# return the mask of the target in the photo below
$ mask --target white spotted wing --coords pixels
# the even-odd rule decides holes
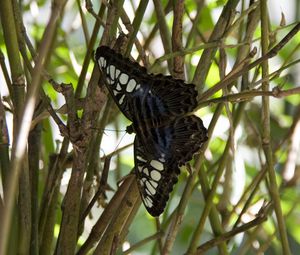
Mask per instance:
[[[205,129],[201,120],[195,116],[191,115],[177,118],[171,121],[167,125],[159,127],[153,127],[143,130],[137,129],[137,133],[134,144],[135,162],[135,170],[137,177],[138,186],[141,194],[142,200],[149,213],[153,216],[159,216],[163,211],[169,198],[169,195],[173,189],[174,184],[178,181],[178,176],[180,173],[179,165],[180,166],[191,160],[194,153],[199,150],[202,145],[207,139],[207,134]]]
[[[115,102],[123,113],[129,120],[134,121],[135,114],[141,113],[144,121],[154,122],[154,125],[163,120],[171,117],[180,116],[193,110],[197,105],[197,93],[193,84],[187,84],[183,81],[174,79],[170,76],[148,74],[145,68],[118,53],[106,46],[100,46],[96,52],[96,58],[106,85]]]
[[[128,130],[135,132],[136,136],[134,144],[135,170],[138,185],[143,202],[149,213],[153,216],[159,216],[163,211],[169,198],[169,195],[178,179],[180,171],[179,167],[192,159],[193,154],[199,150],[201,146],[207,139],[207,131],[200,118],[193,115],[185,116],[187,113],[192,111],[197,105],[197,93],[193,84],[187,84],[180,80],[174,79],[170,76],[156,75],[148,74],[145,68],[118,53],[106,46],[102,46],[97,49],[96,55],[96,59],[106,85],[109,91],[119,108],[128,119],[132,121],[132,124]]]

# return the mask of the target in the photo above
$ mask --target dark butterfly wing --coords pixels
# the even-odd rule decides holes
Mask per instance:
[[[187,113],[193,111],[197,104],[197,93],[193,84],[186,84],[181,80],[174,79],[170,76],[156,75],[148,74],[145,68],[105,46],[100,46],[96,52],[96,59],[105,80],[106,85],[115,102],[126,117],[134,123],[128,130],[135,131],[136,135],[134,144],[135,164],[135,169],[138,185],[144,205],[152,216],[159,216],[163,211],[167,201],[175,183],[177,182],[180,171],[179,167],[192,159],[193,154],[200,149],[202,145],[207,139],[207,131],[203,125],[201,120],[195,116],[183,116]]]
[[[106,46],[100,46],[96,52],[96,59],[100,69],[105,78],[105,82],[109,91],[117,105],[123,113],[129,120],[133,121],[133,118],[136,113],[136,109],[131,102],[135,100],[139,102],[139,111],[144,113],[143,120],[150,120],[154,123],[161,122],[161,120],[173,116],[180,116],[193,110],[197,104],[197,93],[193,84],[187,84],[183,81],[174,79],[170,76],[156,75],[148,74],[145,68],[127,58],[118,53]]]
[[[137,177],[137,181],[143,203],[150,214],[155,217],[160,215],[163,211],[169,198],[169,194],[173,189],[174,184],[177,182],[180,171],[179,167],[192,159],[193,154],[197,151],[207,139],[207,131],[200,119],[192,115],[178,118],[170,122],[169,125],[162,127],[152,127],[145,130],[146,134],[137,134],[134,145],[135,163],[135,170]],[[141,137],[147,137],[148,141],[140,141]]]

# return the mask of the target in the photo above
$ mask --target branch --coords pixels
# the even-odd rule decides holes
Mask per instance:
[[[246,101],[252,100],[254,97],[261,96],[267,96],[271,97],[280,98],[286,97],[297,94],[300,94],[300,87],[298,87],[286,90],[282,90],[278,87],[274,87],[272,91],[258,91],[256,90],[246,91],[234,94],[231,94],[224,96],[207,100],[198,104],[197,109],[214,104],[228,102],[236,103]]]
[[[255,219],[239,227],[237,227],[232,230],[205,243],[198,247],[196,253],[194,254],[204,254],[204,252],[221,243],[231,239],[231,238],[240,233],[248,231],[250,229],[259,225],[263,222],[267,220],[267,212],[270,205],[269,203],[266,207],[262,208],[260,213],[259,213]]]
[[[255,61],[247,65],[237,72],[236,69],[240,69],[240,66],[238,66],[229,73],[223,80],[219,82],[214,86],[203,93],[199,98],[200,102],[210,97],[216,93],[216,92],[232,83],[233,82],[239,77],[246,72],[250,70],[260,64],[264,61],[268,59],[272,58],[277,55],[277,54],[296,34],[300,29],[300,22],[295,25],[295,26],[283,39],[266,54],[261,57]]]

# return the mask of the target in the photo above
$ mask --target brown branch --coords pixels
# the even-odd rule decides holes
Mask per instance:
[[[127,221],[133,217],[130,217],[132,211],[135,211],[135,204],[138,203],[140,204],[141,202],[140,196],[138,191],[137,182],[133,181],[126,193],[120,205],[114,212],[113,216],[103,235],[96,248],[94,254],[97,255],[110,255],[114,245],[115,236],[118,236],[119,240],[122,240],[120,233],[122,233],[124,229],[127,225]],[[118,247],[120,244],[118,242]]]
[[[91,0],[85,0],[86,3],[85,6],[88,12],[104,27],[105,26],[105,22],[101,19],[99,15],[97,15],[93,8],[93,5]],[[103,6],[105,5],[102,2]]]
[[[112,198],[107,206],[96,223],[94,225],[90,233],[90,234],[85,242],[81,247],[76,254],[77,255],[82,255],[87,254],[90,250],[100,239],[105,230],[110,223],[113,216],[117,211],[120,205],[128,191],[129,187],[131,186],[134,181],[134,176],[132,175],[124,180],[124,181]]]
[[[174,17],[172,31],[172,51],[178,51],[182,49],[183,48],[182,41],[182,24],[184,9],[184,2],[183,0],[179,0],[174,3],[174,8],[173,6],[174,12]],[[180,79],[184,79],[184,58],[181,56],[177,56],[174,58],[173,69],[173,74],[174,78]]]
[[[72,84],[67,84],[61,83],[63,84],[58,84],[50,80],[51,83],[54,89],[58,92],[63,94],[65,98],[67,108],[68,122],[68,126],[69,130],[62,130],[62,134],[67,135],[70,140],[72,143],[76,143],[79,139],[81,131],[82,131],[79,127],[78,117],[77,115],[76,106],[73,87],[72,88]],[[61,128],[63,126],[59,125],[60,129]],[[55,117],[54,120],[58,121]],[[51,111],[51,107],[49,110]]]

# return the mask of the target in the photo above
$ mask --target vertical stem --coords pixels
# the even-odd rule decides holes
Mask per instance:
[[[183,20],[184,6],[184,1],[182,0],[176,0],[178,1],[174,1],[173,5],[174,13],[174,17],[172,29],[172,48],[173,52],[177,51],[182,50],[183,47],[182,42],[182,33],[183,35],[182,29],[183,25],[182,24]],[[173,77],[177,79],[184,79],[184,57],[182,56],[175,56],[174,59],[173,73]]]
[[[77,234],[79,218],[80,200],[81,196],[83,179],[84,175],[84,170],[86,166],[86,148],[80,148],[80,151],[75,149],[75,154],[71,176],[68,186],[66,194],[64,198],[63,212],[60,231],[58,239],[56,246],[55,254],[60,254],[71,255],[75,253],[76,246],[77,240]]]
[[[38,245],[39,247],[38,238],[38,204],[39,198],[38,200],[39,180],[39,161],[40,157],[39,148],[41,148],[41,125],[38,125],[30,132],[28,140],[29,140],[28,147],[28,158],[29,170],[31,185],[31,229],[30,252],[31,255],[38,255]]]
[[[128,42],[128,46],[126,52],[125,51],[125,56],[129,56],[131,50],[134,43],[136,39],[136,36],[139,30],[143,20],[149,1],[150,0],[144,0],[140,1],[138,8],[137,8],[135,16],[132,24],[133,30],[130,34]]]
[[[205,81],[210,67],[217,50],[216,48],[209,48],[204,50],[202,55],[197,66],[194,77],[192,83],[197,84],[197,89],[200,95],[204,88]],[[214,29],[208,41],[208,42],[212,42],[217,41],[221,39],[228,25],[228,20],[230,20],[230,17],[235,10],[237,4],[241,1],[237,0],[228,0],[219,18],[217,23],[214,27]]]
[[[162,4],[162,2],[157,0],[155,0],[153,1],[155,9],[155,10],[157,17],[158,25],[160,32],[161,38],[165,52],[165,54],[168,54],[172,52],[171,39],[170,41],[171,36],[169,31],[165,17],[166,17]],[[172,59],[170,59],[166,62],[168,62],[168,65],[170,73],[172,74],[173,68],[173,63]]]
[[[270,114],[269,97],[264,96],[262,99],[262,122],[263,128],[262,139],[263,145],[270,182],[270,194],[272,199],[274,203],[274,207],[278,225],[278,228],[281,240],[282,248],[282,254],[288,255],[291,254],[288,242],[287,234],[281,207],[280,202],[280,198],[276,181],[276,177],[274,167],[272,149],[270,142]],[[268,50],[268,21],[267,0],[261,0],[260,6],[261,12],[261,19],[262,41],[262,55],[267,54]],[[262,62],[262,77],[264,81],[262,84],[263,91],[269,91],[268,68],[268,59]]]

